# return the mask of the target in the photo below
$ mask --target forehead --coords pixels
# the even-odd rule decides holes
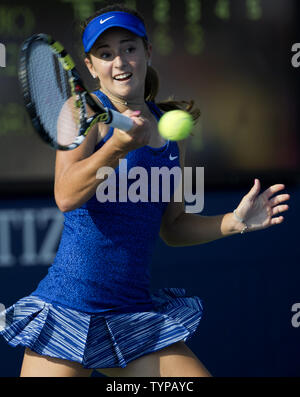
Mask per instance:
[[[142,39],[141,38],[130,31],[126,29],[118,27],[112,27],[103,32],[100,37],[99,37],[95,43],[97,46],[102,45],[109,45],[113,44],[118,43],[123,40],[133,40],[137,41]]]

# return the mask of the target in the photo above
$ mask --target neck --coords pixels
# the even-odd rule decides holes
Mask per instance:
[[[135,101],[122,99],[113,95],[112,94],[107,92],[105,89],[101,88],[101,90],[110,100],[114,105],[118,111],[122,113],[123,112],[128,109],[133,110],[139,110],[143,113],[144,110],[146,106],[145,100],[141,98],[142,99],[138,99]]]

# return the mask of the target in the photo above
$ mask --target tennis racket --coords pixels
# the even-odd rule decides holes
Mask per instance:
[[[55,149],[64,150],[71,150],[77,148],[84,140],[90,130],[96,123],[101,122],[124,131],[129,131],[133,125],[133,121],[128,117],[118,112],[102,106],[93,99],[86,89],[71,57],[60,43],[47,34],[35,34],[24,42],[21,49],[19,67],[19,79],[26,109],[30,116],[33,126],[41,138]],[[88,113],[87,104],[93,113]]]

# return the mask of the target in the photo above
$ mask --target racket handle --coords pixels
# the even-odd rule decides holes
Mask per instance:
[[[125,116],[119,112],[115,111],[111,109],[106,108],[107,111],[108,109],[111,115],[111,120],[108,124],[112,126],[113,127],[117,128],[126,132],[130,130],[132,128],[133,124],[133,120],[130,118],[126,116]]]

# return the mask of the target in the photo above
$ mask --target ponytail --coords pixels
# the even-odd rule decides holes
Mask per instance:
[[[201,114],[200,110],[196,107],[194,109],[194,100],[190,100],[189,102],[183,100],[179,101],[175,101],[174,96],[170,96],[169,98],[163,101],[155,104],[162,110],[166,112],[172,110],[178,110],[176,109],[187,111],[192,117],[195,124],[199,118]],[[148,66],[146,77],[145,86],[145,100],[154,102],[159,90],[159,79],[158,74],[152,66]]]
[[[154,102],[159,90],[159,78],[157,73],[153,67],[148,65],[146,77],[145,82],[145,100],[148,101],[152,101]]]

